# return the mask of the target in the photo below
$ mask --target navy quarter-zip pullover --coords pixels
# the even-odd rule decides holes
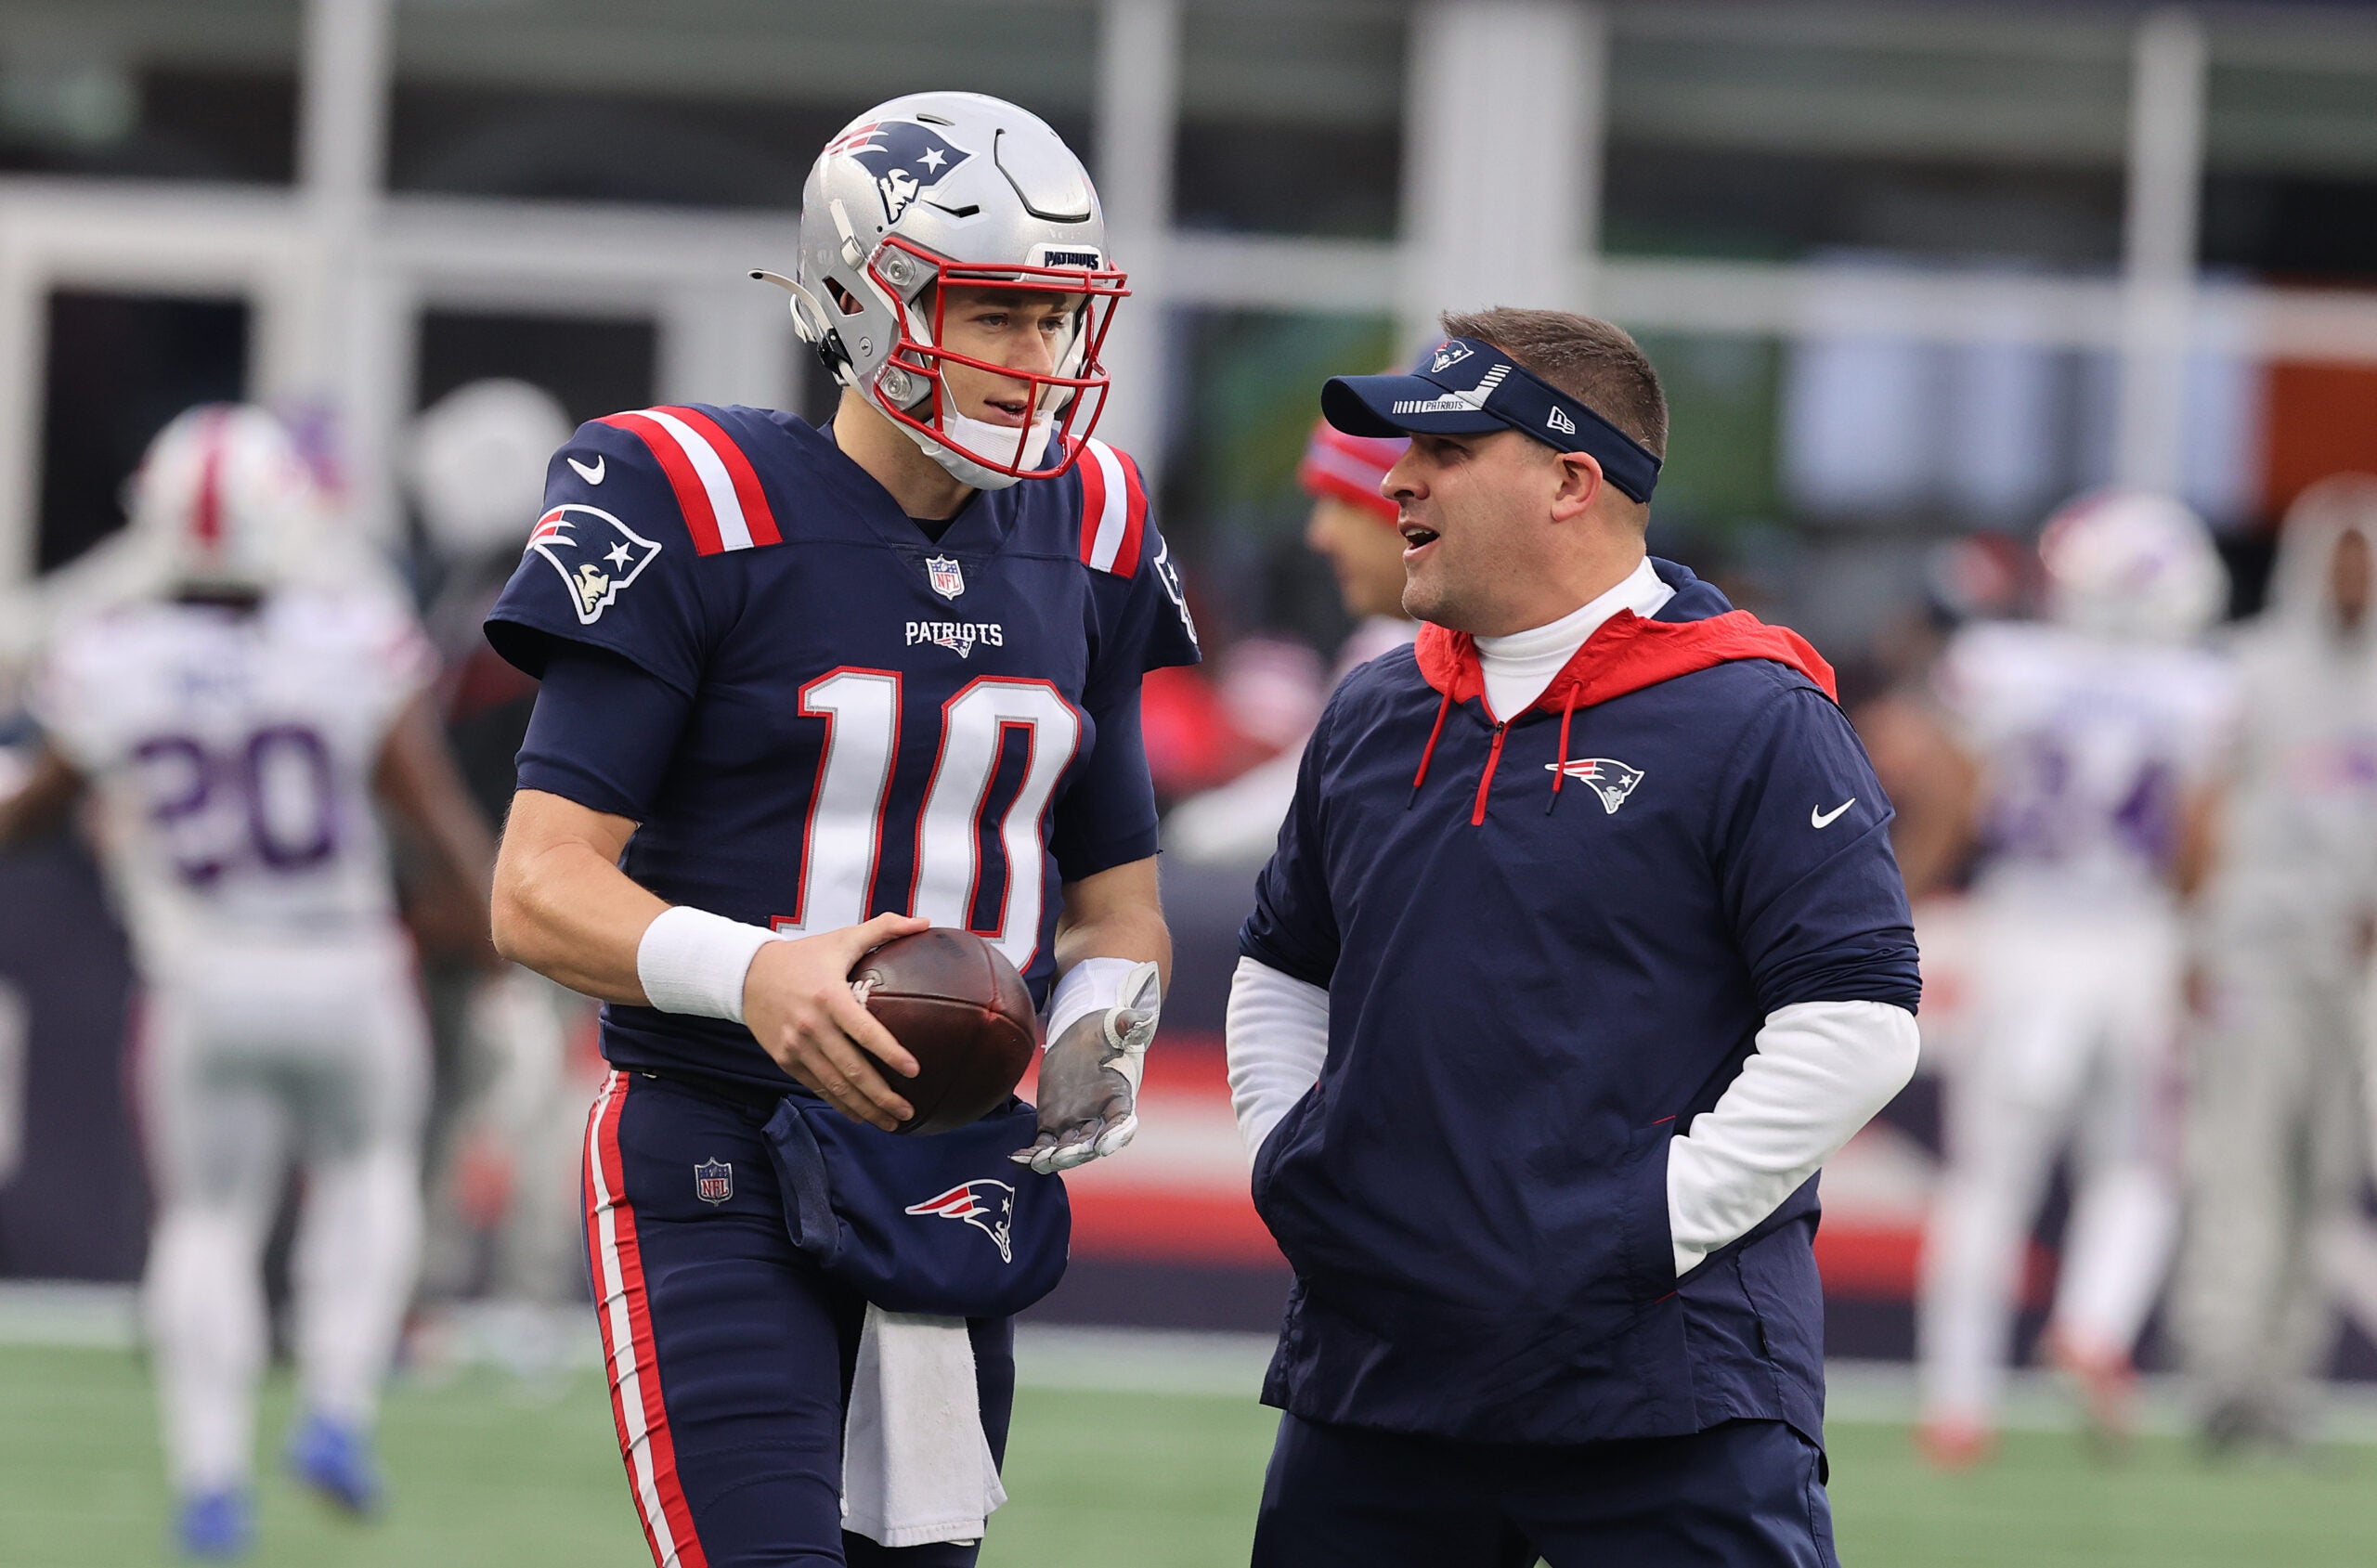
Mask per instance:
[[[1264,1142],[1254,1171],[1255,1202],[1297,1275],[1264,1398],[1308,1420],[1477,1441],[1553,1443],[1692,1432],[1731,1419],[1777,1419],[1821,1441],[1822,1341],[1813,1178],[1757,1227],[1677,1280],[1667,1216],[1668,1144],[1736,1077],[1767,1015],[1798,1002],[1869,1000],[1914,1009],[1920,990],[1906,899],[1887,839],[1890,810],[1812,648],[1738,611],[1681,566],[1654,563],[1676,595],[1650,619],[1624,611],[1599,628],[1526,714],[1495,722],[1470,639],[1436,627],[1346,679],[1307,745],[1293,806],[1240,939],[1248,958],[1329,991],[1329,1049],[1318,1081]]]

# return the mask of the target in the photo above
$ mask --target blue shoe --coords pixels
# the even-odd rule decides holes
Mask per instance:
[[[356,1429],[318,1414],[308,1418],[291,1438],[287,1452],[287,1466],[294,1478],[343,1510],[358,1517],[368,1517],[379,1511],[383,1488],[367,1436]]]
[[[231,1561],[246,1556],[253,1539],[253,1506],[244,1491],[227,1489],[191,1496],[183,1501],[175,1521],[175,1542],[184,1558],[204,1561]]]

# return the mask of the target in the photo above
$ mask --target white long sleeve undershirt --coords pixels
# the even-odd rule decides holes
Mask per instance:
[[[1315,1083],[1328,1051],[1329,991],[1242,956],[1235,972],[1226,1012],[1227,1069],[1233,1108],[1251,1158],[1300,1096]]]
[[[1916,1064],[1917,1034],[1913,1014],[1893,1004],[1862,1001],[1821,1001],[1788,1004],[1769,1016],[1742,1070],[1710,1110],[1700,1115],[1669,1146],[1667,1186],[1674,1264],[1679,1276],[1764,1220],[1904,1086]],[[1318,1076],[1328,1047],[1328,991],[1243,957],[1234,978],[1226,1020],[1227,1068],[1235,1113],[1251,1156]]]

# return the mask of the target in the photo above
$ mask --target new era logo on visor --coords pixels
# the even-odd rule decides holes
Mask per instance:
[[[1547,427],[1565,434],[1575,434],[1577,426],[1562,409],[1555,406],[1550,411],[1547,418]]]

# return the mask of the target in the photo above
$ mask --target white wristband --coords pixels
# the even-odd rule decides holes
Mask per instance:
[[[1095,956],[1080,960],[1060,978],[1049,999],[1044,1043],[1051,1045],[1069,1026],[1084,1017],[1110,1011],[1121,1002],[1124,983],[1138,966],[1137,961],[1116,957]]]
[[[744,1022],[744,979],[760,947],[777,938],[772,931],[687,906],[672,906],[653,920],[642,937],[637,950],[637,974],[650,1004],[662,1011]]]

